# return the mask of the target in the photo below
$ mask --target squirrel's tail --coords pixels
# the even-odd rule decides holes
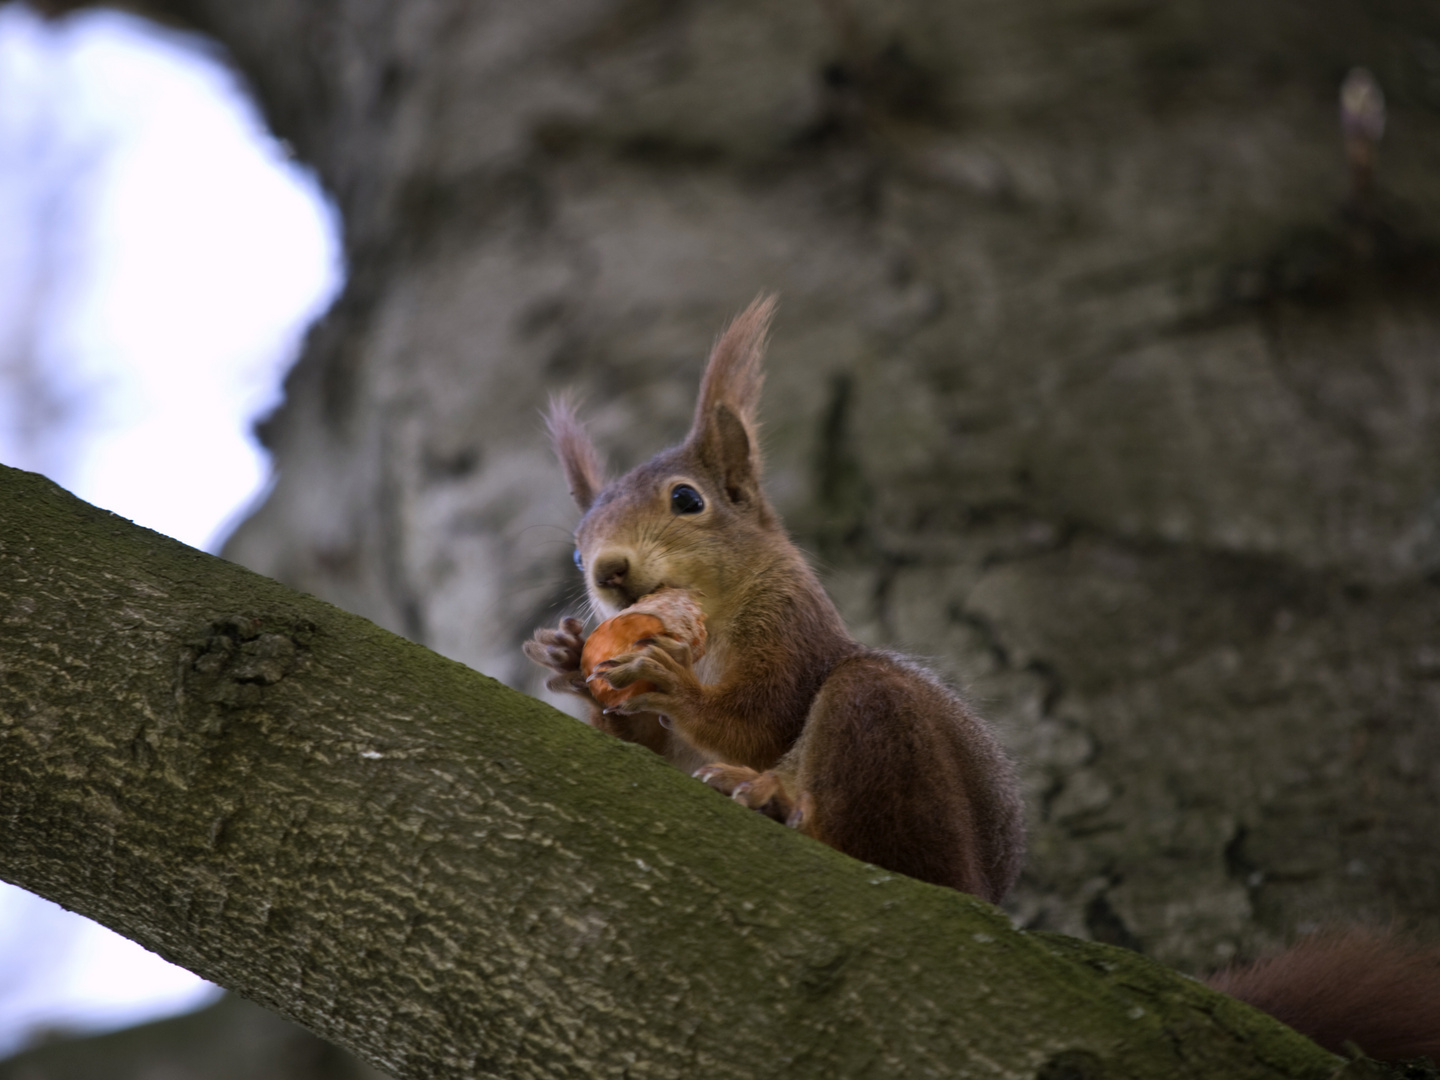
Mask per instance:
[[[1343,1053],[1346,1043],[1353,1043],[1371,1058],[1388,1062],[1428,1056],[1440,1062],[1440,948],[1417,946],[1397,937],[1363,929],[1325,931],[1301,941],[1284,953],[1252,964],[1227,968],[1205,979],[1211,987],[1246,1002],[1284,1022],[1332,1052]]]

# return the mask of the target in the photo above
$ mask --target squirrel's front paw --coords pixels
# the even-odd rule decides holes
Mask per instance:
[[[596,665],[590,679],[602,678],[618,690],[642,681],[649,684],[642,692],[610,706],[606,712],[628,715],[647,712],[662,714],[673,719],[681,718],[702,691],[692,666],[692,650],[686,643],[667,636],[656,636],[635,642],[640,648]]]
[[[584,642],[583,625],[578,618],[566,617],[557,629],[538,629],[531,640],[524,643],[522,647],[525,654],[532,661],[555,672],[545,685],[554,692],[568,692],[590,697],[584,678],[580,673],[580,665]]]
[[[692,775],[733,800],[783,823],[798,826],[801,821],[795,803],[778,773],[774,771],[759,772],[747,767],[715,763],[699,768]]]

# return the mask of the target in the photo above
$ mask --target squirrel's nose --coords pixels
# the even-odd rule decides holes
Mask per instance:
[[[615,553],[611,554],[602,554],[595,562],[593,573],[596,584],[601,587],[622,588],[630,569],[630,563],[626,554]]]

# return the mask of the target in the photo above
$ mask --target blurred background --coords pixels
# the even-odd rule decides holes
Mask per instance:
[[[1008,907],[1017,923],[1124,945],[1191,972],[1255,954],[1328,922],[1384,921],[1440,935],[1440,281],[1440,7],[1418,0],[1010,0],[736,0],[548,0],[511,4],[153,0],[129,14],[0,6],[0,208],[0,461],[45,471],[82,496],[319,596],[536,694],[518,643],[577,604],[569,535],[575,516],[536,417],[549,391],[574,387],[616,469],[635,464],[684,431],[705,352],[717,329],[761,289],[781,295],[763,412],[770,492],[859,637],[929,658],[993,719],[1021,766],[1032,830],[1028,868]],[[14,971],[56,969],[58,960],[14,960]]]

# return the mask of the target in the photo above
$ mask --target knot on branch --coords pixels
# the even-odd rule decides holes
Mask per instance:
[[[204,702],[239,707],[251,707],[261,703],[266,689],[281,681],[293,669],[305,650],[314,629],[313,625],[304,622],[289,624],[252,615],[233,615],[213,623],[189,665],[193,692]]]

